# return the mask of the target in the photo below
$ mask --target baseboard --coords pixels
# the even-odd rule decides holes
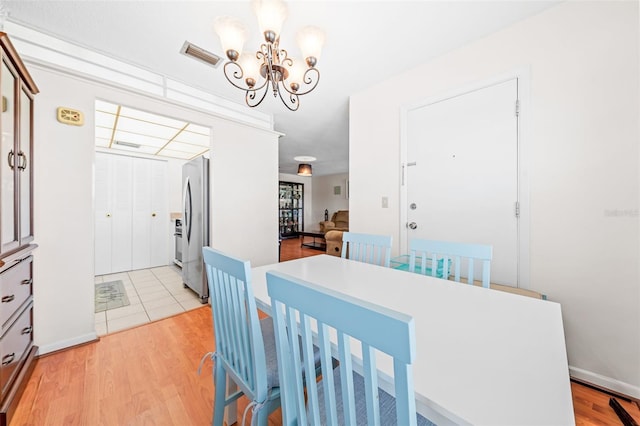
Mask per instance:
[[[38,355],[42,355],[71,347],[98,340],[98,335],[94,332],[75,337],[74,338],[56,342],[48,345],[40,345]]]
[[[640,387],[586,370],[575,367],[569,366],[570,376],[579,381],[583,381],[589,384],[609,390],[627,396],[636,400],[640,400]]]

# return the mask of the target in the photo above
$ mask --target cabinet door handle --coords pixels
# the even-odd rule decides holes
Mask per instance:
[[[23,328],[21,334],[26,335],[24,334],[29,334],[31,333],[33,328],[32,326],[28,326],[28,327]]]
[[[26,169],[27,165],[27,158],[23,151],[20,151],[17,156],[25,161],[21,162],[23,164],[19,164],[18,167],[19,170],[23,171]]]
[[[7,158],[10,169],[14,169],[15,163],[15,155],[13,150],[10,150]]]
[[[156,213],[152,213],[152,217],[156,217]]]
[[[2,303],[7,303],[11,302],[15,299],[15,295],[12,294],[12,295],[2,297],[2,300],[1,298]]]
[[[2,365],[7,365],[11,363],[14,360],[15,356],[15,352],[4,356],[2,359]]]
[[[33,280],[32,279],[31,277],[30,279],[26,279],[21,281],[21,285],[31,285]]]

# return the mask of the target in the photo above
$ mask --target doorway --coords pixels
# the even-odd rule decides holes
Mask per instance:
[[[486,244],[493,246],[491,277],[493,283],[527,288],[523,264],[529,260],[522,253],[523,240],[521,171],[520,130],[521,125],[522,77],[511,76],[500,80],[477,85],[403,110],[402,121],[403,179],[401,191],[401,248],[408,253],[409,241],[414,238]]]
[[[99,275],[167,265],[173,263],[174,257],[175,220],[179,219],[182,208],[182,166],[186,161],[208,153],[211,143],[211,129],[207,127],[101,100],[95,100],[95,115],[96,172],[94,177],[96,238],[95,245],[95,274]]]

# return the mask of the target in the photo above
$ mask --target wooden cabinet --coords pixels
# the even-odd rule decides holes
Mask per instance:
[[[279,228],[281,237],[297,237],[299,232],[304,231],[303,211],[304,203],[304,185],[300,183],[287,182],[279,181]]]
[[[27,70],[5,33],[0,32],[0,137],[0,362],[0,426],[8,424],[29,376],[34,366],[37,349],[33,341],[33,251],[37,246],[33,241],[33,133],[34,97],[38,90]]]

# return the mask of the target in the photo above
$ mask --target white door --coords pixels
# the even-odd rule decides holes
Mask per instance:
[[[167,163],[163,161],[108,154],[97,152],[96,157],[95,186],[96,235],[95,240],[95,274],[99,275],[165,265],[169,263],[168,252],[168,242],[172,235],[169,218],[167,200]]]
[[[132,269],[132,253],[131,236],[133,224],[132,219],[132,201],[133,201],[131,184],[132,176],[132,162],[130,157],[113,155],[111,160],[113,165],[111,171],[112,175],[111,183],[112,187],[111,191],[112,209],[112,237],[111,241],[112,259],[111,272],[117,272],[127,271]]]
[[[95,188],[95,275],[98,275],[131,270],[132,260],[131,234],[132,230],[132,190],[131,186],[132,172],[131,158],[123,156],[96,153]]]
[[[132,269],[140,269],[147,268],[150,264],[151,219],[151,161],[140,158],[133,158],[133,177],[132,181],[133,195],[133,205],[132,252]]]
[[[151,161],[151,183],[150,187],[151,199],[151,223],[150,227],[151,231],[150,246],[150,266],[154,267],[168,264],[169,258],[169,242],[167,235],[172,239],[174,229],[169,218],[168,197],[168,171],[167,162],[163,161]]]
[[[516,114],[516,102],[518,98],[518,80],[514,79],[408,110],[406,117],[406,225],[415,224],[415,229],[405,228],[407,244],[413,238],[488,244],[493,246],[493,260],[491,266],[491,282],[514,286],[518,286],[518,219],[516,215],[516,204],[518,200],[518,118]]]

